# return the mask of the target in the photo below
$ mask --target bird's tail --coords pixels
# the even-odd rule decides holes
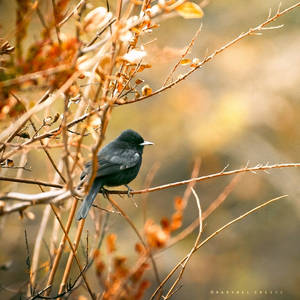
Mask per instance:
[[[87,216],[91,206],[99,191],[99,182],[96,181],[98,180],[95,180],[88,194],[85,198],[80,207],[77,214],[77,220],[85,219]]]

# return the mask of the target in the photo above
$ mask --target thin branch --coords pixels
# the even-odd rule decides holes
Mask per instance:
[[[195,251],[199,243],[203,228],[202,225],[202,212],[199,198],[195,191],[193,187],[191,189],[194,196],[195,197],[198,210],[199,229],[197,237],[195,241],[194,245],[186,257],[186,260],[183,262],[181,271],[180,272],[177,278],[169,290],[167,294],[164,298],[165,299],[166,299],[170,298],[178,283],[181,279],[185,270],[186,266],[188,262]]]
[[[237,37],[220,48],[214,51],[211,55],[207,56],[188,72],[184,74],[179,76],[178,79],[165,86],[163,86],[159,89],[151,93],[153,94],[143,96],[123,103],[118,103],[118,105],[124,105],[133,103],[141,101],[158,94],[172,87],[185,79],[189,76],[195,71],[201,68],[205,64],[211,60],[217,55],[244,38],[259,32],[263,30],[265,26],[291,11],[296,8],[300,6],[300,2],[299,2],[291,6],[280,12],[278,11],[273,17],[269,18],[265,21],[259,25],[253,28],[251,28],[246,32],[241,34]]]
[[[197,182],[204,181],[214,178],[225,176],[235,175],[235,174],[251,172],[252,173],[258,171],[264,171],[272,169],[288,168],[293,167],[300,167],[300,163],[286,163],[284,164],[262,165],[258,165],[254,167],[247,167],[230,171],[225,171],[227,172],[221,171],[221,172],[190,179],[185,180],[177,182],[166,184],[150,188],[134,191],[131,192],[132,195],[153,192],[175,187],[188,184],[193,181]],[[106,190],[110,194],[126,194],[129,192],[127,191]],[[1,196],[0,199],[1,201]]]
[[[92,291],[89,284],[83,271],[84,270],[78,258],[76,253],[77,251],[78,243],[74,246],[70,239],[68,235],[68,233],[64,227],[61,220],[56,211],[56,209],[54,205],[52,204],[50,204],[53,211],[61,227],[68,242],[71,249],[71,252],[77,264],[81,275],[84,281],[90,295],[93,300],[97,299],[95,297],[95,296]],[[63,286],[64,281],[62,281],[59,293],[62,293],[64,288],[64,284]],[[84,222],[80,222],[83,224],[84,226]]]
[[[10,157],[16,153],[23,148],[33,143],[42,139],[48,138],[56,136],[61,133],[61,126],[58,127],[48,132],[41,135],[35,137],[21,144],[14,149],[9,152],[1,158],[0,162]],[[109,106],[105,104],[93,110],[92,111],[81,116],[70,122],[65,126],[68,128],[70,128],[74,126],[83,121],[91,116],[104,110]]]
[[[47,296],[50,294],[54,279],[59,263],[61,257],[64,249],[65,243],[67,239],[66,235],[64,234],[62,238],[58,248],[56,252],[55,258],[51,269],[49,275],[47,282],[47,286],[49,287],[46,291],[45,295]],[[76,211],[78,200],[75,198],[72,204],[71,210],[69,215],[68,218],[65,230],[67,234],[69,233],[73,219],[74,216]]]
[[[0,181],[4,181],[15,182],[19,183],[32,184],[44,186],[58,188],[63,188],[63,185],[59,184],[44,182],[45,181],[31,180],[33,179],[16,178],[6,177],[0,176]]]
[[[48,76],[54,74],[66,71],[66,70],[70,70],[71,66],[72,65],[60,65],[58,66],[49,68],[45,70],[39,71],[32,73],[25,74],[20,76],[16,78],[10,79],[0,82],[0,88],[9,86],[22,83],[27,81],[37,79],[44,76]]]
[[[37,235],[36,236],[36,240],[34,246],[32,261],[31,267],[30,270],[30,280],[28,286],[27,296],[32,296],[32,287],[34,287],[38,268],[39,257],[40,257],[41,244],[46,228],[50,214],[50,210],[51,211],[49,206],[46,206],[44,210],[42,218]]]
[[[0,212],[0,216],[6,214],[16,211],[21,211],[30,206],[38,204],[44,204],[49,202],[54,203],[59,203],[64,200],[71,196],[71,192],[62,189],[58,191],[54,191],[37,194],[27,194],[11,192],[4,195],[0,195],[0,200],[13,200],[26,201],[23,203],[18,203],[10,207],[6,207]],[[213,174],[176,182],[154,187],[131,192],[131,194],[140,194],[158,191],[179,186],[188,184],[191,182],[197,182],[204,181],[215,178],[243,173],[262,171],[273,169],[287,168],[296,167],[300,167],[300,163],[288,163],[284,164],[264,165],[258,165],[254,167],[247,167],[231,171],[222,171],[218,173]],[[107,190],[107,194],[128,194],[128,191],[117,191]]]
[[[60,29],[58,25],[58,20],[56,6],[55,0],[51,0],[52,2],[53,13],[56,33],[59,45],[61,45],[60,33]]]
[[[270,204],[271,203],[283,198],[287,197],[289,195],[284,195],[272,199],[248,211],[242,215],[225,224],[225,225],[221,227],[216,231],[199,244],[197,246],[194,251],[195,252],[196,251],[214,237],[218,234],[238,221],[239,221],[251,214],[264,207]],[[155,296],[175,272],[188,258],[188,256],[186,256],[179,262],[176,265],[161,283],[152,295],[150,299],[150,300],[154,299]]]
[[[15,129],[6,140],[0,147],[0,151],[4,149],[6,144],[7,143],[11,142],[14,138],[24,126],[26,124],[27,120],[24,120],[19,126],[15,128]],[[49,88],[40,99],[38,102],[38,103],[42,103],[43,102],[49,97],[51,91]],[[10,92],[13,97],[19,102],[20,100],[14,93]]]
[[[166,85],[171,78],[174,73],[180,64],[182,60],[189,52],[193,46],[195,41],[199,35],[201,31],[202,27],[202,22],[200,26],[201,27],[199,27],[191,41],[187,47],[185,51],[181,56],[181,57],[169,74],[163,84],[163,86],[167,86]]]
[[[202,216],[202,221],[203,221],[214,211],[221,205],[232,191],[236,185],[239,181],[240,177],[243,174],[237,174],[230,182],[225,188],[221,194],[215,199],[203,213]],[[171,238],[166,248],[162,249],[164,250],[169,248],[176,244],[178,242],[182,240],[194,231],[199,225],[199,220],[198,218],[178,234],[175,237]]]
[[[73,82],[77,79],[80,74],[80,72],[79,71],[75,71],[62,85],[58,90],[47,98],[44,102],[40,103],[39,103],[32,108],[26,112],[13,124],[6,129],[1,132],[0,136],[0,140],[2,140],[6,138],[15,130],[14,128],[19,126],[24,123],[25,120],[29,120],[30,117],[34,114],[49,106],[69,88]],[[1,86],[1,81],[0,83],[0,88]]]
[[[135,232],[137,236],[145,248],[148,253],[153,266],[153,268],[157,283],[160,283],[159,273],[157,267],[156,263],[154,259],[150,248],[145,242],[143,238],[136,227],[132,221],[122,208],[118,205],[116,201],[114,201],[108,194],[107,197],[108,199],[114,207],[118,210],[129,224]]]
[[[60,27],[70,19],[74,14],[75,13],[77,12],[80,7],[81,6],[85,4],[86,0],[80,0],[75,7],[63,20],[58,23],[58,27]]]

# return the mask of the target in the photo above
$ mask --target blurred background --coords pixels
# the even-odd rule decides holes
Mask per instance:
[[[277,20],[270,26],[284,24],[283,28],[263,32],[262,36],[250,36],[226,50],[178,85],[148,100],[115,108],[107,131],[105,143],[115,138],[123,129],[131,128],[139,132],[147,140],[155,142],[155,147],[145,148],[143,165],[138,178],[130,185],[134,189],[144,188],[146,176],[154,165],[159,167],[152,182],[152,186],[188,179],[191,175],[195,158],[201,158],[200,176],[220,172],[227,164],[229,170],[241,168],[248,163],[252,166],[269,163],[299,162],[300,146],[300,7]],[[282,199],[235,224],[216,237],[194,254],[183,276],[182,286],[172,299],[300,299],[300,228],[299,224],[300,210],[300,169],[271,170],[271,173],[244,174],[235,188],[226,200],[204,223],[203,239],[226,223],[265,201],[288,193],[288,198]],[[275,12],[280,1],[269,0],[263,1],[211,0],[204,9],[204,18],[200,20],[188,20],[178,17],[161,20],[159,28],[154,30],[143,42],[155,40],[146,46],[147,60],[153,67],[142,73],[141,77],[155,90],[160,87],[201,24],[202,30],[188,58],[202,58],[266,19],[270,8]],[[30,208],[36,218],[32,220],[22,219],[16,213],[0,219],[0,265],[10,264],[8,270],[0,268],[0,299],[8,299],[13,296],[15,291],[26,285],[26,248],[24,234],[26,228],[31,253],[45,206]],[[179,187],[159,192],[149,193],[147,203],[147,216],[158,222],[163,217],[172,216],[174,197],[183,195],[185,187]],[[134,244],[127,241],[136,241],[136,235],[121,216],[112,214],[109,219],[109,231],[117,234],[117,252],[134,260]],[[185,239],[158,255],[156,260],[162,279],[177,262],[189,252],[197,235],[197,230]],[[232,178],[223,177],[196,184],[195,188],[204,210],[215,200]],[[50,181],[52,169],[45,161],[43,150],[34,150],[29,153],[29,161],[32,171],[23,176]],[[128,198],[113,197],[130,216],[138,228],[142,231],[144,218],[140,195],[133,197],[138,207]],[[5,36],[14,26],[15,12],[15,1],[1,0],[0,5],[1,35]],[[38,188],[27,185],[0,182],[1,192],[16,191],[27,193],[39,192]],[[197,217],[196,202],[191,198],[185,211],[182,230]],[[35,31],[41,22],[36,18],[30,28],[29,41],[35,38]],[[49,245],[42,244],[41,263],[47,260]],[[146,274],[152,283],[148,295],[156,288],[152,270]],[[2,169],[1,176],[17,176],[17,171]],[[95,230],[92,221],[88,218],[85,230]],[[283,9],[297,1],[281,1]],[[179,66],[177,75],[188,70],[188,66]],[[70,298],[75,299],[85,291],[77,290]],[[58,162],[60,151],[50,150]],[[97,280],[90,272],[89,278],[97,286]],[[51,234],[53,227],[51,220],[47,234]],[[96,6],[105,4],[100,1],[91,1]],[[93,141],[88,137],[83,140],[87,145]],[[67,216],[68,204],[62,215]],[[251,295],[240,295],[247,290]],[[67,251],[62,259],[67,259]]]

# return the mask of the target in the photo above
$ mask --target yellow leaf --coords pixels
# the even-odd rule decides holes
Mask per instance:
[[[180,62],[181,65],[186,65],[191,63],[191,60],[189,59],[182,59]]]
[[[186,2],[176,8],[177,12],[184,18],[188,19],[197,18],[202,18],[204,14],[202,8],[201,10],[200,6],[195,3],[191,2]]]
[[[142,95],[144,96],[148,96],[152,94],[152,89],[148,86],[150,85],[145,85],[142,89]]]

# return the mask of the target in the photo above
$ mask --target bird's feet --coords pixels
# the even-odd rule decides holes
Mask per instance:
[[[100,189],[100,191],[102,194],[104,198],[108,199],[108,195],[109,191],[103,187]]]
[[[127,190],[127,195],[130,199],[131,196],[133,199],[133,194],[131,194],[133,191],[133,189],[132,189],[127,185],[124,186],[126,187],[128,191]]]

